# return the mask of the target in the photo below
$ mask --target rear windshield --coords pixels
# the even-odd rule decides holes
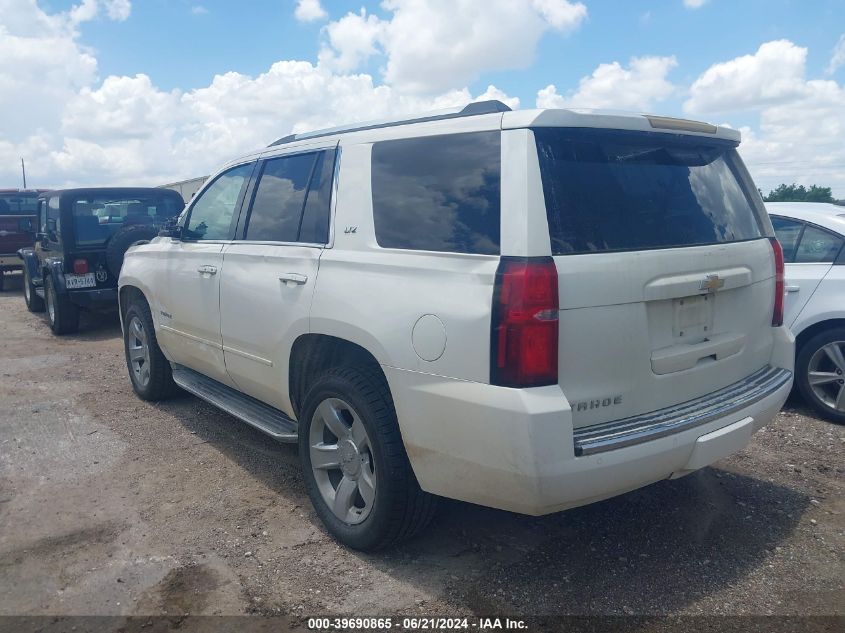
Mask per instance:
[[[37,206],[37,194],[0,193],[0,215],[35,215]]]
[[[95,246],[104,245],[110,237],[124,226],[139,224],[159,225],[180,213],[184,205],[178,196],[148,196],[114,197],[103,196],[80,198],[73,201],[72,207],[76,244],[82,246]]]
[[[553,255],[630,250],[640,250],[733,242],[758,238],[763,235],[756,214],[744,171],[733,144],[723,141],[653,133],[574,129],[540,128],[534,130],[538,151]]]

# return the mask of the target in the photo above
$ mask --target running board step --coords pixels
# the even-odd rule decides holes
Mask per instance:
[[[262,402],[179,364],[172,363],[172,373],[174,382],[183,389],[254,427],[281,442],[297,442],[297,423],[282,412]]]

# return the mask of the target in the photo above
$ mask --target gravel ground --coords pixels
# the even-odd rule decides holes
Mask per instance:
[[[295,448],[279,444],[187,394],[157,405],[138,401],[129,386],[116,316],[85,316],[79,335],[54,338],[42,317],[26,312],[18,278],[9,278],[0,302],[0,615],[279,614],[295,626],[313,614],[401,615],[706,614],[845,615],[845,428],[816,419],[796,399],[739,454],[683,479],[662,482],[624,496],[552,516],[532,518],[455,502],[444,502],[437,521],[421,539],[373,556],[343,549],[323,532],[304,491]]]

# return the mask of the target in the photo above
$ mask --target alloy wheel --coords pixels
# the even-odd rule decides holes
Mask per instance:
[[[141,320],[138,316],[133,316],[128,326],[127,349],[131,368],[133,373],[133,377],[137,385],[142,388],[147,386],[150,380],[150,359],[148,339],[147,333]]]
[[[841,413],[845,413],[845,341],[835,341],[826,344],[817,350],[811,358],[808,367],[808,382],[816,398],[830,408]]]
[[[309,437],[309,453],[312,471],[322,498],[337,518],[348,524],[362,523],[371,513],[375,500],[377,480],[370,439],[360,417],[349,404],[339,398],[325,398],[316,409],[311,421]]]

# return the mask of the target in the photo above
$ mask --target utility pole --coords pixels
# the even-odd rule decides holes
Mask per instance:
[[[21,157],[22,176],[23,178],[23,188],[25,189],[27,188],[26,179],[25,165],[23,157]]]

